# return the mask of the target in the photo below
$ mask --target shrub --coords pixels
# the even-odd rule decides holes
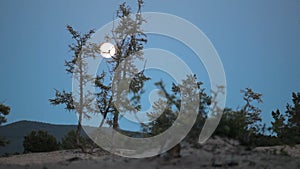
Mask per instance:
[[[26,136],[24,138],[23,145],[24,149],[24,153],[33,152],[45,152],[54,151],[59,149],[59,144],[54,136],[50,135],[47,131],[40,130],[38,131],[33,131]]]
[[[76,134],[75,130],[72,130],[70,131],[62,138],[61,143],[62,149],[75,149],[79,148],[76,141]],[[81,135],[80,140],[81,144],[84,144],[85,140]]]
[[[86,149],[90,148],[91,149],[98,147],[89,137],[85,136],[80,136],[79,140],[80,142],[80,146],[78,146],[76,139],[76,131],[74,130],[70,130],[61,140],[61,145],[62,149],[66,149],[64,150],[71,149],[77,149],[81,146]]]

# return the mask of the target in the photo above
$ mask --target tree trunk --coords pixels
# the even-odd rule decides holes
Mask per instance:
[[[169,150],[168,149],[167,154],[168,158],[172,159],[173,158],[178,158],[182,156],[180,154],[181,150],[181,146],[179,142],[178,144]]]
[[[117,129],[116,130],[119,128],[118,119],[119,112],[116,111],[114,114],[113,121],[113,129]]]
[[[80,97],[79,104],[79,108],[78,112],[79,116],[77,128],[76,135],[76,143],[79,148],[80,148],[83,153],[86,153],[86,149],[85,148],[80,141],[81,136],[81,132],[82,124],[81,126],[83,114],[83,98],[84,100],[83,91],[84,82],[83,71],[83,67],[82,62],[83,62],[81,54],[77,61],[79,61],[79,74],[80,72],[79,77],[79,85],[80,89],[79,93]]]

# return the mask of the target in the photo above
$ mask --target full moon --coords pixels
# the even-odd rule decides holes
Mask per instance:
[[[115,46],[112,44],[107,42],[100,45],[100,53],[102,57],[106,58],[110,58],[115,55],[116,51]]]

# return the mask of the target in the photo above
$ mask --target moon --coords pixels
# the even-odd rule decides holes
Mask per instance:
[[[110,58],[115,55],[116,51],[115,46],[113,44],[106,42],[104,44],[103,42],[100,46],[100,53],[102,57],[106,58]]]

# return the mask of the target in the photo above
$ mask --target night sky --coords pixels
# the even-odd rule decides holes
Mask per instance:
[[[227,1],[171,0],[146,0],[143,12],[160,12],[173,14],[185,19],[192,23],[205,33],[216,49],[223,63],[227,80],[227,95],[226,106],[235,109],[244,104],[239,90],[249,87],[258,92],[263,94],[262,115],[265,122],[269,123],[271,119],[271,111],[278,109],[284,112],[286,103],[291,102],[291,92],[300,92],[300,72],[299,68],[300,58],[300,1],[296,0],[287,1],[267,0],[244,1],[234,0]],[[71,54],[67,45],[73,42],[65,27],[68,23],[81,32],[86,32],[91,29],[97,30],[112,20],[118,5],[124,1],[108,0],[93,0],[89,1],[69,0],[29,0],[25,1],[15,0],[0,0],[0,48],[1,52],[0,69],[1,76],[0,89],[0,101],[10,106],[12,110],[8,118],[8,123],[23,120],[31,120],[59,124],[75,124],[77,119],[75,113],[65,111],[62,106],[50,106],[48,99],[53,98],[55,89],[70,91],[72,86],[71,75],[65,73],[64,60],[70,58]],[[144,47],[159,47],[178,55],[182,58],[193,54],[187,47],[173,39],[154,35],[148,37],[149,43]],[[209,83],[203,64],[186,61],[199,76],[199,80],[204,82],[204,86],[209,92]],[[130,123],[123,122],[122,127],[130,129]],[[135,1],[128,1],[130,6],[136,5]]]

